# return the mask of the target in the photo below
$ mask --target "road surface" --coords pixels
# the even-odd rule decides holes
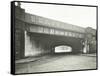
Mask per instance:
[[[50,55],[41,57],[39,60],[35,61],[31,62],[33,61],[25,63],[19,63],[17,64],[16,62],[16,74],[23,73],[31,73],[42,72],[57,71],[62,71],[75,70],[90,69],[96,69],[96,56],[94,56],[88,55],[90,56],[78,54],[79,55],[65,55],[67,54],[61,55],[63,54],[59,55],[61,54],[58,54],[54,55]]]

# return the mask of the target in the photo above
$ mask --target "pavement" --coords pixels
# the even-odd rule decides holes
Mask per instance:
[[[32,57],[28,59],[27,57],[27,59],[19,60],[19,63],[17,60],[15,65],[16,72],[15,72],[16,74],[25,73],[32,73],[43,72],[58,71],[62,71],[77,70],[92,69],[96,69],[96,63],[97,65],[96,60],[96,56],[91,56],[91,55],[89,56],[88,54],[88,56],[84,54],[83,56],[83,54],[81,55],[77,54],[79,55],[69,55],[63,54],[65,55],[61,54],[61,55],[59,54],[57,55],[47,55],[40,57],[39,58],[39,59],[32,58]]]
[[[96,57],[98,55],[95,53],[91,53],[93,54],[80,54],[84,56],[89,56]]]
[[[17,64],[24,63],[33,62],[43,58],[46,58],[52,55],[45,55],[43,56],[38,56],[40,57],[36,56],[26,57],[27,58],[16,60],[15,63]]]
[[[39,60],[39,59],[51,56],[52,55],[43,55],[45,56],[33,57],[28,57],[23,59],[17,60],[16,59],[15,63],[24,63],[33,62]],[[94,54],[81,54],[79,55],[87,56],[91,56],[96,57],[96,53],[92,53]]]
[[[34,57],[36,58],[32,57],[28,57],[30,58],[26,58],[18,60],[15,61],[16,64],[21,63],[33,62],[39,59],[39,58]]]

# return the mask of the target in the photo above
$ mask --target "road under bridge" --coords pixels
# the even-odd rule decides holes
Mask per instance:
[[[86,50],[86,53],[96,52],[96,34],[96,30],[90,28],[90,32],[89,29],[84,28],[74,25],[58,21],[50,19],[35,15],[30,14],[25,12],[25,10],[18,6],[15,6],[15,58],[18,59],[24,58],[30,56],[35,56],[44,55],[50,53],[48,54],[53,54],[54,52],[54,48],[57,46],[62,45],[66,45],[72,47],[72,53],[76,54],[77,53],[82,53],[85,46]],[[94,46],[93,47],[91,50],[90,46]],[[93,45],[94,43],[95,45]]]

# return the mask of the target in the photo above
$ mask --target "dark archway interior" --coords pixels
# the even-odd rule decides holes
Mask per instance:
[[[35,33],[27,32],[27,33],[30,38],[30,42],[34,42],[33,41],[35,42],[35,46],[38,48],[41,48],[37,50],[42,53],[39,54],[44,54],[48,53],[51,54],[55,53],[55,52],[54,48],[57,46],[63,45],[67,45],[72,47],[72,53],[80,53],[81,51],[80,50],[82,49],[82,45],[81,41],[82,39],[70,37],[59,36],[55,35],[51,35],[45,34]],[[30,44],[33,46],[34,46],[34,44]],[[28,51],[27,49],[26,51]],[[35,51],[37,51],[36,49]],[[34,48],[33,49],[34,51]]]

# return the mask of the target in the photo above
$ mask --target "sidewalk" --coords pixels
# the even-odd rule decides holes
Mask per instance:
[[[80,54],[84,56],[89,56],[96,57],[97,56],[96,53],[92,53],[94,54]]]
[[[25,58],[23,59],[15,60],[15,63],[18,63],[16,64],[21,63],[25,63],[32,62],[42,59],[49,57],[51,55],[46,54],[48,55],[37,56],[39,57],[36,56],[35,58],[34,56]]]
[[[32,62],[36,61],[40,59],[40,57],[31,57],[22,59],[19,60],[15,60],[15,63],[23,63]]]

